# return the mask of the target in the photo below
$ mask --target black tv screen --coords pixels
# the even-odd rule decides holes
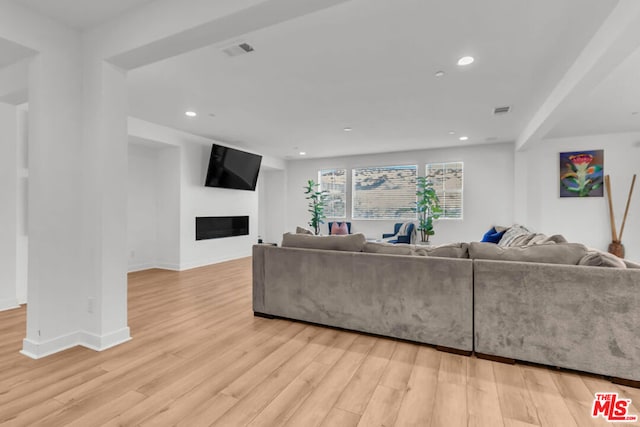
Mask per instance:
[[[214,144],[212,148],[205,185],[209,187],[218,187],[254,191],[256,185],[261,162],[262,156]]]

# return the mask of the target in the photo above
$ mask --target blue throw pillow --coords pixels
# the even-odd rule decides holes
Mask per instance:
[[[482,242],[486,242],[493,243],[497,244],[499,242],[506,231],[506,230],[501,231],[503,232],[497,232],[494,226],[489,231],[485,233],[481,241]]]

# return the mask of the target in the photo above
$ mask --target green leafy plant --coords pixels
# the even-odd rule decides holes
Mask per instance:
[[[314,180],[309,180],[303,189],[305,190],[306,198],[309,202],[307,211],[311,213],[311,220],[308,224],[313,228],[316,235],[318,235],[320,230],[320,225],[324,223],[324,219],[326,219],[324,212],[326,200],[328,193],[325,191],[319,191],[319,183],[315,183]]]
[[[419,230],[421,234],[421,240],[425,242],[429,242],[429,237],[435,234],[433,226],[433,220],[438,219],[442,210],[439,204],[439,199],[436,192],[433,187],[433,183],[426,177],[417,177],[416,192],[417,199],[416,204],[416,210],[418,214],[418,225],[417,230]]]

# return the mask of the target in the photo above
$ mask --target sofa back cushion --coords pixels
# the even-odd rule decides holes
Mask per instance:
[[[356,252],[361,252],[366,242],[365,234],[359,233],[348,235],[341,235],[319,236],[300,234],[284,233],[281,247],[332,250]]]
[[[482,259],[523,262],[532,262],[558,264],[575,265],[587,254],[588,250],[584,245],[575,243],[556,243],[537,245],[522,247],[503,247],[490,243],[472,242],[469,246],[469,257],[475,259]]]
[[[413,250],[411,245],[403,244],[397,244],[378,242],[366,242],[363,249],[363,252],[368,253],[386,254],[397,255],[413,255]]]
[[[414,245],[413,254],[417,256],[445,257],[448,258],[469,258],[468,243],[452,243],[436,246],[428,246]],[[492,243],[486,243],[489,244],[496,246]]]

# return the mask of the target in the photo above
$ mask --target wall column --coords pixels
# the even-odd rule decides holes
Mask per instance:
[[[85,281],[82,272],[83,259],[81,255],[86,249],[79,226],[82,215],[80,196],[82,178],[79,170],[81,108],[81,64],[79,60],[79,37],[68,39],[66,46],[39,53],[29,63],[29,142],[28,146],[29,168],[28,215],[29,233],[27,335],[23,342],[23,354],[37,358],[77,345],[81,326],[78,321],[81,289]]]
[[[17,291],[17,229],[18,225],[17,218],[17,177],[18,173],[17,166],[17,112],[15,107],[11,105],[0,103],[0,223],[0,311],[18,307]]]
[[[105,349],[131,339],[127,322],[127,240],[128,146],[126,105],[126,72],[92,55],[91,48],[86,48],[83,60],[84,107],[82,156],[83,174],[83,216],[82,227],[87,250],[84,256],[90,268],[88,272],[88,284],[85,290],[82,316],[86,329],[84,345],[99,350]]]

